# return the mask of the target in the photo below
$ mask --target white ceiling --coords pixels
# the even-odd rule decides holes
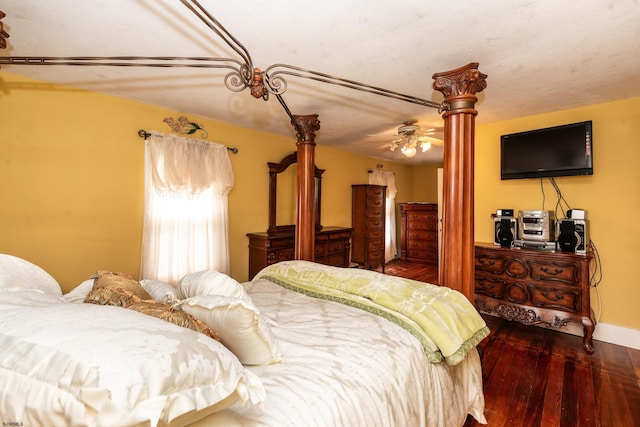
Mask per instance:
[[[640,3],[636,0],[512,0],[472,1],[390,0],[307,2],[293,0],[251,1],[226,1],[200,0],[201,4],[247,48],[255,66],[264,69],[275,63],[285,63],[439,102],[443,96],[432,89],[432,75],[478,61],[480,71],[488,75],[486,89],[478,94],[478,124],[632,97],[640,96],[640,54]],[[10,36],[8,49],[0,51],[0,56],[178,56],[239,57],[178,0],[0,0],[0,9],[8,15],[2,20]],[[268,102],[252,98],[247,90],[235,94],[224,87],[224,71],[207,69],[41,66],[7,65],[2,68],[8,72],[141,101],[186,113],[296,138],[288,117],[273,95]],[[414,119],[425,128],[443,126],[435,109],[289,76],[287,92],[283,96],[293,114],[318,114],[322,125],[315,141],[320,145],[334,146],[385,160],[416,164],[441,160],[442,148],[436,147],[409,160],[387,148],[403,121]],[[215,140],[215,132],[209,131],[209,139]]]

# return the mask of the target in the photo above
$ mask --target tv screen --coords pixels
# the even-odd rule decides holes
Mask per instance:
[[[501,180],[528,178],[587,175],[593,175],[593,156],[592,122],[587,121],[505,135],[501,135]]]

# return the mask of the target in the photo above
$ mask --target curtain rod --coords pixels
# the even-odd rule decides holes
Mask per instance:
[[[152,135],[151,133],[145,130],[141,129],[138,132],[138,136],[146,140],[146,139]],[[239,151],[238,148],[234,147],[230,147],[226,146],[226,149],[230,151],[234,154],[238,154]]]

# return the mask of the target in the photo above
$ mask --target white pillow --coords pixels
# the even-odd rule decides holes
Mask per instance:
[[[279,347],[265,319],[250,300],[240,298],[211,295],[199,295],[178,302],[175,306],[199,319],[216,332],[222,343],[235,354],[238,359],[245,365],[260,365],[281,362],[282,360]]]
[[[204,270],[197,272],[188,274],[181,278],[177,286],[178,294],[178,299],[184,299],[195,296],[202,295],[219,295],[235,297],[250,300],[249,296],[243,287],[235,280],[223,273],[213,270]]]
[[[67,302],[72,303],[83,303],[86,297],[92,289],[94,284],[94,279],[87,279],[70,291],[62,296]]]
[[[59,296],[63,294],[57,281],[48,273],[40,267],[30,262],[18,257],[6,254],[0,254],[0,288],[10,288],[17,287],[34,289],[38,289]]]
[[[172,304],[178,300],[176,287],[166,282],[156,280],[148,279],[144,279],[139,282],[145,290],[151,295],[156,302]]]
[[[109,305],[52,303],[30,307],[26,305],[0,303],[0,324],[4,325],[0,337],[0,379],[0,404],[3,419],[18,420],[26,425],[101,425],[118,426],[139,425],[148,420],[144,425],[185,425],[214,412],[235,404],[258,404],[266,398],[264,387],[257,376],[244,368],[235,356],[221,344],[201,334],[131,310]]]

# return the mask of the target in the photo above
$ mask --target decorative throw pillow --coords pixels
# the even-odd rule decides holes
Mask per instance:
[[[218,335],[200,320],[189,314],[175,309],[168,305],[163,303],[151,302],[139,302],[129,305],[127,308],[174,324],[178,326],[185,327],[204,334],[220,342]]]
[[[104,271],[98,271],[92,289],[86,297],[84,302],[105,305],[111,305],[123,307],[127,307],[132,304],[147,301],[153,301],[151,295],[136,281],[121,273],[117,273]]]
[[[177,286],[178,296],[179,299],[184,299],[195,296],[202,295],[219,295],[235,297],[250,300],[249,296],[243,287],[237,281],[225,274],[214,270],[204,270],[197,272],[188,274],[181,278]]]
[[[144,279],[139,282],[145,290],[151,295],[156,302],[160,302],[169,304],[173,304],[178,300],[177,291],[176,287],[169,283],[161,281],[149,279]]]
[[[279,347],[265,319],[251,301],[241,298],[210,295],[198,295],[179,302],[174,306],[199,319],[218,334],[221,343],[235,354],[243,365],[261,365],[280,362],[282,361]]]

